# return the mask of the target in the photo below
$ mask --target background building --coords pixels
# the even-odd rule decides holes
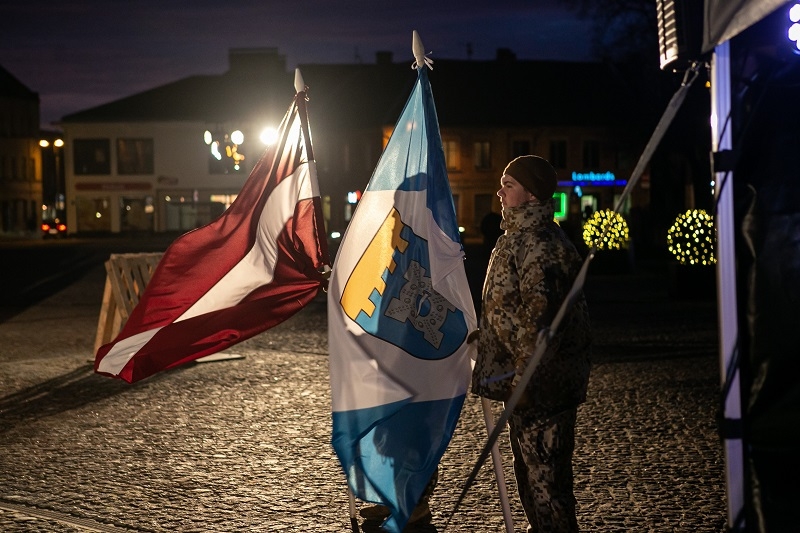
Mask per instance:
[[[274,48],[230,49],[228,71],[220,75],[194,76],[63,118],[66,152],[67,216],[71,233],[166,232],[183,232],[208,223],[221,213],[235,197],[265,147],[258,139],[264,127],[277,127],[293,95],[293,73],[287,71],[284,57]],[[605,64],[546,61],[520,61],[504,48],[493,61],[462,61],[437,59],[431,78],[451,186],[465,241],[481,241],[481,221],[490,211],[500,212],[495,193],[505,164],[515,156],[534,152],[550,159],[560,175],[559,200],[561,222],[578,230],[585,211],[612,207],[646,140],[636,127],[638,99],[615,70]],[[321,64],[299,65],[310,94],[309,115],[328,232],[343,232],[381,154],[416,78],[409,61],[394,62],[390,53],[379,53],[374,64]],[[650,192],[644,187],[635,192],[631,204],[647,210]],[[211,155],[214,145],[221,158]],[[576,189],[573,178],[583,182]],[[241,131],[243,140],[232,135]]]
[[[0,66],[0,232],[9,233],[26,233],[35,231],[41,220],[42,182],[42,164],[39,142],[39,96],[24,85],[5,69]]]

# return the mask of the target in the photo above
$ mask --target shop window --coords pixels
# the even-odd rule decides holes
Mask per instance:
[[[475,168],[480,169],[487,169],[491,168],[491,146],[489,141],[479,141],[474,143],[474,154]]]
[[[75,175],[106,175],[110,174],[110,143],[109,139],[76,139],[73,143],[73,149],[74,171]]]
[[[142,174],[154,174],[154,144],[153,139],[135,139],[121,138],[117,140],[117,173],[121,175]]]
[[[148,196],[143,198],[130,198],[124,197],[120,199],[120,209],[121,231],[153,231],[154,227],[154,205],[152,196]]]
[[[111,228],[110,203],[109,197],[96,197],[92,198],[79,196],[75,198],[76,212],[76,232],[93,232],[97,231],[110,232]]]
[[[164,199],[166,204],[166,211],[165,230],[170,231],[179,231],[184,232],[207,225],[223,214],[226,209],[226,201],[230,200],[230,196],[212,195],[201,200],[196,192],[185,191],[185,194],[177,193],[166,195]]]
[[[554,168],[559,169],[565,169],[567,166],[567,142],[564,140],[550,140],[550,156],[549,161]]]

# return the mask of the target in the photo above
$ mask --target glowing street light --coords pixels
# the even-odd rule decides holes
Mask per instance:
[[[206,145],[210,146],[210,154],[215,160],[223,162],[225,171],[227,173],[240,170],[242,161],[245,159],[245,155],[239,152],[239,146],[244,143],[244,135],[242,131],[237,129],[230,133],[213,133],[209,130],[204,130],[203,139]]]
[[[259,139],[264,145],[269,146],[273,144],[277,141],[278,137],[278,132],[276,128],[270,127],[265,127],[259,135]]]

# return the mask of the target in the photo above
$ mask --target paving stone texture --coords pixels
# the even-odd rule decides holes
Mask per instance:
[[[328,382],[326,308],[322,298],[285,323],[229,350],[244,358],[210,363],[192,363],[132,385],[92,373],[91,362],[105,273],[96,267],[77,283],[0,324],[0,532],[142,531],[223,532],[353,532],[343,476],[330,444],[330,387]],[[716,304],[713,299],[677,300],[668,296],[665,276],[642,274],[619,276],[590,276],[586,287],[595,327],[595,357],[587,403],[579,409],[575,462],[575,478],[580,528],[586,532],[723,532],[726,526],[725,465],[715,421],[719,382]],[[442,461],[439,486],[432,500],[433,523],[418,532],[506,532],[491,462],[484,465],[457,513],[447,520],[487,437],[479,400],[469,394],[453,441]],[[525,531],[526,524],[513,481],[510,450],[504,434],[499,442],[516,531]]]

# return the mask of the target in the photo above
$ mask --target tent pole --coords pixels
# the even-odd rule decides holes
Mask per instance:
[[[717,283],[720,348],[720,370],[723,389],[729,391],[724,400],[724,419],[740,426],[742,416],[741,411],[740,373],[735,361],[738,334],[736,280],[736,263],[734,239],[736,229],[733,210],[733,177],[731,171],[715,172],[715,191],[717,208],[715,224],[717,228]],[[713,152],[719,152],[732,149],[730,74],[730,42],[726,41],[715,47],[711,68],[712,144]],[[723,434],[726,465],[726,488],[728,500],[728,528],[731,532],[743,515],[744,501],[744,485],[743,444],[741,432],[727,432]]]

